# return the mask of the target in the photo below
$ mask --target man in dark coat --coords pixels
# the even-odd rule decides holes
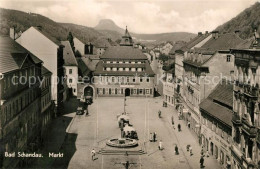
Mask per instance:
[[[203,155],[200,159],[200,167],[203,168],[204,166],[204,160]]]

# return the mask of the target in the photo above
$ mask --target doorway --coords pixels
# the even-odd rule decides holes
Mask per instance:
[[[130,96],[130,90],[131,89],[127,88],[125,90],[125,96]]]

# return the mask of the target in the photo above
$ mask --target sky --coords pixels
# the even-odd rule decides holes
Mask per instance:
[[[0,7],[3,8],[20,10],[20,11],[37,13],[45,16],[57,22],[73,23],[90,27],[95,27],[101,19],[111,19],[119,26],[123,28],[127,25],[128,29],[132,32],[139,33],[154,33],[177,32],[190,32],[195,33],[199,32],[212,31],[218,26],[226,22],[234,17],[245,9],[249,7],[259,0],[0,0]]]

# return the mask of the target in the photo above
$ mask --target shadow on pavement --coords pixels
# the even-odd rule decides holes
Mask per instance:
[[[73,133],[67,133],[65,140],[61,147],[59,152],[63,154],[63,157],[59,158],[56,158],[52,166],[52,168],[59,169],[64,169],[68,168],[69,163],[71,159],[76,151],[76,148],[75,143],[77,138],[77,134]]]

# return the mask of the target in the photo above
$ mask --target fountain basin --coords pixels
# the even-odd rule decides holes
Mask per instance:
[[[138,143],[135,139],[125,138],[117,138],[113,139],[107,140],[106,144],[109,146],[114,147],[121,148],[125,148],[134,147],[138,145]]]

